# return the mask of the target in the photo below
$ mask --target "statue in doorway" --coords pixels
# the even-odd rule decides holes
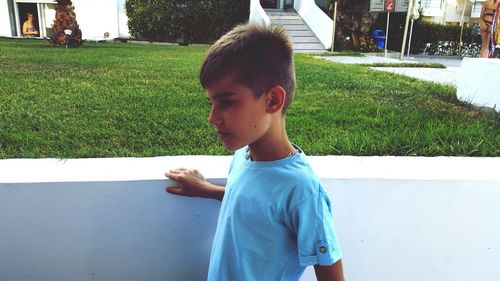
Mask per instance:
[[[82,38],[82,34],[76,19],[76,15],[71,0],[57,0],[56,14],[53,26],[54,32],[54,36],[44,38],[51,43],[56,46],[79,47],[83,43]]]

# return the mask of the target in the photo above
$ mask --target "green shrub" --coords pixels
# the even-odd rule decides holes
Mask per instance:
[[[250,3],[250,0],[126,0],[126,11],[129,19],[128,24],[131,36],[141,40],[173,42],[181,40],[185,43],[209,43],[213,42],[234,26],[248,20]]]

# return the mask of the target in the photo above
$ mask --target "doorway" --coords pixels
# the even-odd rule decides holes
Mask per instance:
[[[283,9],[287,10],[289,9],[293,9],[294,7],[293,8],[294,4],[294,0],[284,0],[284,2]]]
[[[262,8],[267,9],[279,9],[280,7],[278,6],[279,2],[278,0],[260,0],[260,5],[261,3]]]
[[[39,33],[39,35],[34,37],[39,37],[41,33],[40,32],[40,24],[39,26],[40,21],[38,17],[39,13],[38,12],[38,5],[35,3],[18,3],[19,27],[20,32],[19,36],[22,36],[22,30],[23,24],[27,19],[27,14],[28,12],[32,14],[33,14],[33,25]]]

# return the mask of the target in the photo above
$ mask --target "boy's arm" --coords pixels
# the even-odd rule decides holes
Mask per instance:
[[[208,182],[199,171],[192,169],[179,168],[181,169],[175,169],[165,173],[165,176],[172,180],[176,181],[176,186],[171,186],[167,187],[166,191],[173,194],[192,197],[197,197],[210,198],[222,201],[224,196],[225,188],[222,186],[216,185]]]
[[[314,267],[316,275],[317,280],[320,281],[345,281],[343,273],[342,262],[343,261],[339,260],[337,262],[329,266],[325,266],[315,265]]]

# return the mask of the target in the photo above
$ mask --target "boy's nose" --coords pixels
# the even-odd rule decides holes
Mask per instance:
[[[208,120],[209,123],[212,124],[218,124],[220,123],[220,119],[215,109],[214,111],[214,108],[212,108],[209,115]]]

